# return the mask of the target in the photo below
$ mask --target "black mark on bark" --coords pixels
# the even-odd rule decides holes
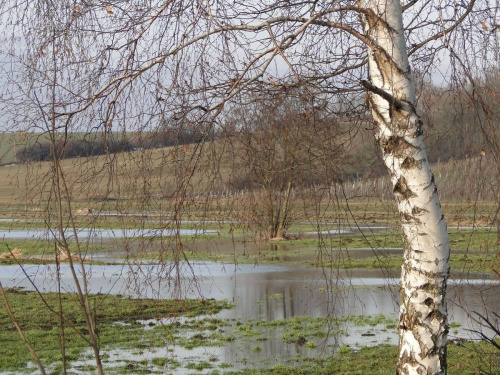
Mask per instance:
[[[402,137],[396,136],[389,136],[391,137],[385,138],[380,139],[379,143],[385,154],[393,154],[396,157],[405,157],[403,156],[408,155],[414,151],[419,149],[408,142]]]
[[[412,157],[406,157],[401,165],[401,168],[407,170],[415,168],[421,169],[423,162],[422,160],[417,160]]]
[[[423,208],[420,208],[415,206],[415,207],[412,208],[412,214],[414,215],[418,215],[422,213],[428,212],[429,211]]]
[[[419,119],[416,125],[415,137],[418,137],[423,135],[423,129],[422,131],[423,125],[423,124],[421,120]]]
[[[393,191],[398,196],[399,196],[404,199],[408,199],[415,196],[415,195],[411,190],[408,185],[405,178],[401,176],[396,183],[396,184]]]

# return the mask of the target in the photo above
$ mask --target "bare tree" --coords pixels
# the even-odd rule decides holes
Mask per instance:
[[[456,70],[467,73],[472,58],[465,45],[469,37],[494,38],[497,27],[494,2],[456,1],[429,2],[407,1],[401,5],[399,0],[319,1],[263,1],[257,3],[196,1],[178,2],[86,2],[76,5],[72,1],[40,2],[32,6],[12,0],[2,3],[2,29],[12,31],[6,36],[10,48],[3,53],[8,72],[2,108],[12,127],[23,129],[31,125],[39,126],[40,113],[44,114],[51,133],[96,127],[100,129],[141,129],[181,121],[200,125],[207,135],[217,128],[229,105],[245,105],[250,94],[258,96],[261,91],[278,92],[294,87],[307,87],[307,94],[338,107],[338,117],[365,116],[363,105],[342,106],[347,96],[356,104],[367,91],[377,139],[390,175],[401,218],[405,247],[401,284],[400,351],[397,371],[401,374],[446,374],[447,313],[445,300],[449,250],[445,223],[422,139],[424,125],[419,115],[410,65],[432,75],[440,67],[439,60],[456,61]],[[175,190],[176,219],[181,214],[193,173],[180,173]],[[199,146],[189,159],[194,168],[205,146]],[[63,173],[54,152],[55,181]],[[87,303],[82,299],[82,309],[89,315]],[[285,190],[289,194],[292,181],[288,179]]]
[[[250,221],[259,233],[260,237],[282,240],[286,238],[288,229],[294,219],[292,208],[296,199],[294,192],[295,187],[306,188],[315,184],[328,186],[335,177],[344,147],[349,138],[338,122],[327,110],[312,102],[309,97],[299,98],[287,92],[257,99],[250,105],[234,108],[227,116],[225,127],[231,128],[234,136],[233,144],[235,157],[235,173],[231,176],[230,185],[237,190],[244,190],[251,193],[245,203],[247,214],[242,218]],[[299,212],[295,215],[302,219]]]

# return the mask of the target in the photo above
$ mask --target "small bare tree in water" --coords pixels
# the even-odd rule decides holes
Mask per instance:
[[[345,130],[341,129],[338,119],[334,118],[325,106],[321,109],[319,104],[311,103],[314,99],[307,96],[301,98],[292,96],[288,93],[279,93],[267,98],[263,96],[246,106],[236,108],[229,112],[225,127],[232,129],[235,160],[235,173],[231,175],[230,185],[234,190],[250,192],[242,204],[242,221],[249,221],[261,237],[275,240],[286,239],[287,231],[294,219],[293,206],[297,199],[294,193],[295,187],[305,188],[318,184],[328,185],[336,176],[343,149],[350,138]],[[296,220],[304,220],[304,216],[299,211],[295,215]]]
[[[405,247],[401,279],[400,343],[397,374],[446,374],[447,309],[445,299],[449,267],[449,242],[433,176],[430,171],[423,139],[425,124],[420,117],[412,72],[416,68],[432,77],[440,67],[439,60],[446,60],[473,82],[470,65],[491,58],[487,53],[476,55],[468,42],[479,40],[484,43],[496,37],[498,4],[493,1],[455,1],[429,2],[384,0],[280,2],[272,0],[255,3],[198,1],[176,2],[153,1],[141,3],[126,1],[76,3],[72,1],[26,3],[15,0],[2,1],[0,11],[4,45],[8,46],[2,53],[4,76],[2,111],[9,128],[23,130],[35,127],[46,132],[54,146],[58,134],[97,129],[106,134],[106,129],[147,130],[184,121],[205,134],[196,145],[176,148],[174,154],[153,161],[144,153],[139,175],[129,169],[121,173],[134,184],[118,185],[118,159],[111,157],[102,170],[92,168],[94,193],[110,199],[134,198],[142,208],[151,206],[153,196],[169,197],[170,206],[156,206],[163,214],[161,222],[173,223],[178,230],[190,203],[194,203],[193,187],[202,181],[193,181],[194,171],[202,166],[217,176],[218,164],[215,149],[204,141],[218,129],[229,107],[245,105],[262,91],[282,92],[293,86],[337,108],[339,118],[352,118],[353,113],[342,106],[343,97],[367,96],[377,140],[392,183],[400,214]],[[70,256],[64,230],[67,224],[75,229],[73,204],[91,180],[68,181],[60,156],[53,147],[50,204],[44,207],[50,227],[58,229],[60,246]],[[81,285],[75,276],[81,310],[87,323],[89,342],[94,351],[98,372],[102,373],[98,341],[95,335],[92,311],[86,299],[85,279]],[[293,179],[285,178],[280,187],[282,203],[278,219],[273,211],[271,236],[283,236],[293,183]],[[173,176],[152,180],[148,179],[157,163],[175,163]],[[208,198],[217,187],[218,179],[208,178],[202,183]],[[176,236],[174,247],[177,260],[182,259],[182,240]],[[299,166],[292,156],[288,168],[295,170]],[[263,177],[261,184],[272,184],[270,177]],[[77,255],[84,255],[77,241]],[[206,154],[215,156],[208,161],[202,158]],[[80,262],[77,266],[85,273],[84,264]],[[365,116],[364,107],[357,115]]]

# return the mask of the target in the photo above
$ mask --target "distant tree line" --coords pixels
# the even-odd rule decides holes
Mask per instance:
[[[481,152],[492,153],[498,144],[500,109],[499,103],[500,89],[500,69],[494,68],[484,71],[484,77],[476,80],[475,86],[471,86],[466,80],[453,82],[443,87],[434,86],[430,81],[422,80],[417,88],[420,92],[420,98],[419,103],[425,127],[424,135],[427,140],[426,144],[430,162],[446,161],[452,159],[458,160],[474,156],[479,156]]]
[[[431,81],[425,78],[417,79],[420,109],[425,128],[428,157],[431,162],[463,159],[484,152],[488,153],[497,145],[499,108],[498,101],[500,94],[500,70],[491,68],[474,88],[460,82],[441,87],[433,85]],[[184,117],[182,121],[162,120],[156,130],[152,131],[125,133],[95,133],[84,136],[73,135],[73,139],[55,142],[54,150],[60,158],[84,157],[103,155],[108,153],[127,152],[140,149],[149,149],[197,143],[229,136],[240,137],[241,143],[253,133],[255,139],[264,134],[275,140],[276,136],[268,134],[273,126],[267,127],[279,113],[275,113],[276,108],[262,108],[255,113],[231,114],[226,118],[224,132],[192,125]],[[344,151],[343,178],[351,179],[375,173],[386,174],[379,159],[377,147],[373,142],[354,142]],[[51,160],[52,156],[51,142],[38,140],[19,147],[16,153],[16,159],[20,162]],[[292,108],[284,118],[292,114],[291,118],[287,118],[286,124],[292,128],[298,129],[297,121],[316,131],[298,112],[293,115],[297,108]],[[256,183],[242,171],[241,176],[234,184],[238,187],[252,187]],[[373,139],[371,131],[360,126],[357,132],[359,138]],[[471,101],[481,93],[481,110],[475,109]],[[309,174],[304,180],[310,184],[319,182]],[[282,135],[283,131],[274,125],[274,133]],[[302,178],[300,174],[293,179],[299,185]],[[489,115],[493,120],[486,118],[484,108],[488,109]],[[241,119],[246,119],[247,123],[242,129]],[[269,140],[265,138],[259,142],[263,146]],[[279,101],[273,100],[273,105],[278,106]],[[300,136],[305,136],[300,129]],[[349,126],[349,121],[343,120]],[[269,149],[274,150],[276,145]]]
[[[60,158],[85,157],[100,155],[111,153],[131,151],[134,147],[130,143],[124,142],[107,142],[103,140],[97,140],[77,139],[79,140],[59,141],[52,145],[50,141],[42,142],[37,142],[33,144],[28,144],[17,150],[16,155],[17,160],[21,162],[38,161],[43,161],[52,160],[54,151]]]
[[[179,128],[175,129],[171,128],[167,129],[164,128],[157,131],[132,133],[120,135],[107,133],[106,137],[94,135],[92,138],[88,138],[65,140],[58,140],[54,145],[49,141],[38,141],[24,145],[18,149],[15,156],[18,161],[23,163],[33,161],[46,161],[52,159],[54,152],[61,159],[67,158],[97,156],[102,155],[123,152],[128,152],[136,150],[157,148],[195,143],[209,139],[204,133],[205,132]]]
[[[173,146],[180,145],[191,144],[214,139],[214,135],[208,135],[206,129],[199,129],[197,128],[193,129],[181,126],[169,126],[163,125],[157,131],[135,133],[132,137],[130,141],[134,149],[140,148],[145,149],[149,149]]]

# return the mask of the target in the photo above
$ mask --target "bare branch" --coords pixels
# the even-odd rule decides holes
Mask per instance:
[[[433,40],[437,40],[450,33],[463,22],[472,11],[477,0],[472,0],[466,10],[462,15],[453,25],[446,29],[441,31],[440,32],[413,46],[411,50],[410,49],[407,56],[410,56],[418,50]]]
[[[12,323],[16,329],[24,344],[29,351],[33,359],[37,365],[42,375],[46,375],[45,369],[41,361],[35,351],[26,338],[24,334],[22,329],[14,316],[10,308],[10,305],[7,299],[6,294],[1,282],[0,283],[0,294],[2,294],[5,310],[10,319]]]
[[[405,11],[420,1],[418,0],[413,0],[409,2],[402,7],[403,12]]]
[[[371,83],[365,80],[361,80],[361,84],[368,90],[378,95],[387,101],[396,109],[402,109],[410,113],[414,113],[414,108],[407,103],[403,102],[399,100],[389,93],[377,87]]]

